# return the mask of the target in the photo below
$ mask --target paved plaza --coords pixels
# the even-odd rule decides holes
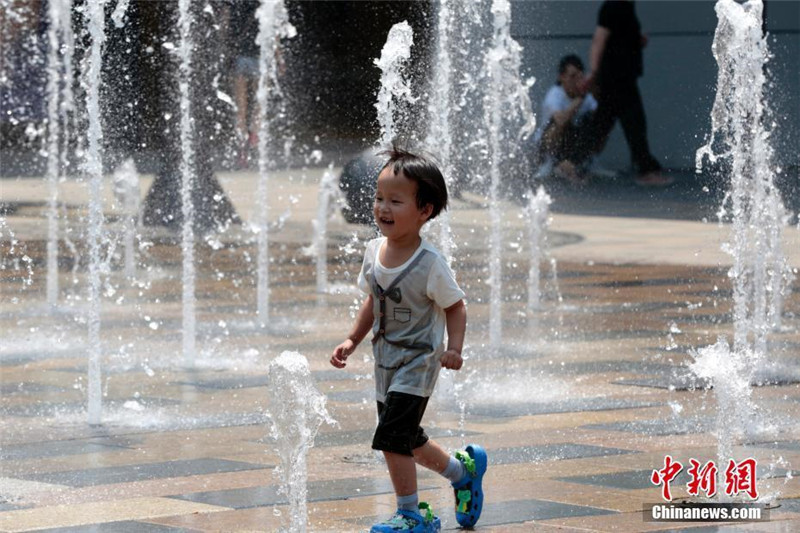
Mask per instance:
[[[287,349],[304,355],[336,425],[322,425],[308,457],[308,530],[324,532],[363,531],[396,508],[385,466],[370,449],[375,413],[370,343],[362,344],[343,371],[329,366],[329,354],[348,332],[359,294],[353,289],[365,240],[374,234],[370,228],[346,223],[337,212],[328,223],[326,293],[317,292],[315,257],[310,251],[322,169],[276,173],[270,188],[270,323],[266,329],[256,326],[256,237],[248,227],[259,207],[253,204],[256,176],[246,172],[220,174],[220,181],[246,225],[200,239],[197,248],[197,354],[188,367],[181,354],[181,259],[179,235],[145,227],[137,244],[137,274],[133,280],[123,276],[120,245],[112,252],[102,293],[102,424],[87,424],[86,266],[83,240],[86,187],[71,180],[61,184],[61,239],[60,304],[52,313],[45,306],[46,183],[34,178],[0,181],[0,199],[5,206],[0,287],[0,532],[66,532],[277,531],[289,523],[289,507],[274,472],[280,461],[269,431],[269,362]],[[485,479],[486,503],[477,531],[728,531],[771,532],[800,530],[800,281],[785,300],[783,327],[770,336],[769,358],[780,370],[751,391],[757,412],[733,445],[735,459],[756,458],[759,495],[772,502],[768,521],[737,524],[647,522],[641,509],[661,501],[661,489],[650,481],[652,470],[663,468],[666,454],[687,466],[691,457],[704,462],[718,459],[716,395],[686,367],[694,350],[732,336],[730,258],[720,249],[730,230],[713,220],[714,199],[702,206],[669,190],[641,193],[641,201],[579,198],[585,209],[558,206],[570,198],[556,195],[548,238],[552,260],[542,262],[541,309],[527,309],[530,252],[521,205],[504,201],[502,343],[489,345],[488,214],[485,197],[469,192],[453,202],[451,218],[456,244],[454,267],[468,298],[467,362],[460,372],[444,371],[423,423],[431,437],[452,450],[474,441],[487,449],[490,465]],[[442,518],[443,530],[456,530],[450,486],[439,476],[420,472],[420,495]],[[795,270],[800,266],[800,230],[787,228],[784,250]],[[111,240],[119,233],[120,217],[109,189],[105,209]],[[687,497],[685,471],[671,484],[674,498]],[[141,191],[145,193],[152,177],[142,176]]]

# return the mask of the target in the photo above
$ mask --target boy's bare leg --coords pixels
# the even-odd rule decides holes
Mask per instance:
[[[416,463],[437,473],[442,473],[446,468],[450,460],[450,455],[434,441],[428,440],[424,445],[413,450],[414,458]]]
[[[397,496],[406,496],[411,495],[417,492],[417,481],[415,457],[384,451],[384,456],[389,470],[390,476],[395,492]]]

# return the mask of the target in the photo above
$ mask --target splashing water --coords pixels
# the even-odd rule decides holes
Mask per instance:
[[[313,221],[314,233],[313,246],[316,258],[316,285],[317,293],[328,293],[327,269],[327,222],[330,215],[332,200],[339,196],[338,176],[333,169],[333,163],[329,164],[321,179],[318,194],[317,219]]]
[[[180,40],[179,54],[180,60],[179,77],[180,101],[180,136],[182,151],[181,168],[181,200],[183,221],[182,226],[182,252],[183,256],[182,275],[183,292],[182,297],[182,351],[184,364],[190,367],[194,365],[196,349],[196,303],[195,284],[196,280],[195,259],[194,208],[192,194],[195,184],[194,128],[191,113],[190,87],[192,76],[192,52],[193,42],[191,33],[193,21],[190,0],[179,0],[179,18]]]
[[[317,390],[310,372],[307,359],[297,352],[284,351],[269,365],[270,395],[271,434],[277,445],[276,450],[280,459],[280,465],[274,473],[281,478],[281,491],[287,495],[290,508],[290,532],[305,532],[307,527],[307,453],[314,443],[314,439],[320,426],[324,422],[331,425],[336,423],[326,411],[326,397]]]
[[[256,194],[258,210],[256,217],[257,233],[257,314],[261,326],[265,327],[269,321],[269,249],[268,204],[269,176],[274,167],[269,151],[272,141],[271,121],[270,117],[274,115],[275,99],[271,95],[281,96],[278,80],[278,68],[276,57],[279,37],[293,37],[297,32],[288,22],[288,17],[283,0],[262,0],[256,13],[259,28],[257,38],[260,52],[259,59],[259,77],[256,95],[259,113],[258,152],[258,170],[259,174]]]
[[[130,0],[119,0],[111,16],[112,21],[117,28],[120,28],[124,26],[124,21],[125,15],[129,6]]]
[[[136,272],[136,259],[135,242],[138,220],[140,192],[139,177],[133,160],[129,158],[124,161],[114,173],[115,194],[122,211],[122,238],[124,246],[124,274],[129,279],[135,278]]]
[[[733,447],[748,431],[748,427],[756,413],[756,408],[751,399],[750,374],[752,370],[748,363],[748,357],[753,355],[749,353],[742,354],[732,351],[726,340],[720,338],[716,344],[702,348],[692,355],[695,361],[688,366],[698,376],[709,380],[713,383],[715,396],[717,400],[717,414],[716,427],[718,464],[726,464],[729,459],[733,457]]]
[[[541,305],[540,279],[541,275],[540,269],[541,263],[547,254],[546,241],[546,233],[550,222],[549,207],[552,202],[551,198],[541,185],[535,195],[529,192],[529,202],[524,215],[528,222],[527,228],[530,251],[530,261],[528,281],[528,299],[527,308],[529,312],[540,309]]]
[[[389,32],[386,42],[382,50],[380,58],[374,60],[374,64],[381,69],[380,87],[375,105],[380,126],[379,146],[387,146],[393,142],[397,136],[397,122],[403,117],[402,104],[411,104],[417,99],[413,97],[409,83],[406,78],[406,66],[411,54],[411,48],[413,44],[413,32],[407,20],[394,25]]]
[[[102,350],[100,336],[101,316],[101,242],[103,227],[102,201],[103,179],[102,157],[101,152],[103,132],[100,117],[100,96],[102,49],[105,39],[105,21],[102,0],[93,0],[88,3],[88,16],[89,32],[91,39],[89,65],[87,73],[87,107],[89,127],[87,133],[88,148],[85,166],[89,179],[89,213],[88,217],[89,265],[88,364],[88,398],[87,403],[88,423],[95,425],[101,423],[101,354]]]
[[[47,112],[47,177],[48,199],[47,222],[47,250],[46,299],[48,307],[52,312],[57,303],[59,290],[58,279],[58,188],[60,157],[60,122],[59,113],[61,69],[62,65],[59,59],[59,53],[64,35],[62,24],[65,19],[61,9],[71,10],[71,3],[51,2],[47,5],[49,21],[47,34],[48,40],[47,69],[48,73],[47,90],[48,99]]]
[[[767,333],[779,325],[783,298],[787,290],[791,273],[781,248],[782,228],[789,222],[779,192],[774,183],[773,149],[770,144],[770,133],[764,126],[766,111],[764,104],[765,64],[769,56],[766,40],[761,31],[763,4],[758,0],[739,4],[731,0],[721,0],[715,5],[719,21],[713,45],[714,55],[719,66],[717,93],[712,112],[712,133],[708,144],[697,151],[697,164],[700,169],[706,156],[712,164],[721,159],[729,163],[731,184],[727,199],[731,206],[733,219],[731,240],[724,248],[733,256],[734,264],[729,274],[734,284],[734,351],[752,350],[759,358],[765,356]],[[724,151],[714,150],[717,144],[724,146]]]
[[[485,67],[489,75],[490,88],[485,118],[489,133],[490,167],[489,209],[491,230],[489,244],[490,321],[489,328],[489,342],[492,347],[500,347],[502,332],[502,267],[501,262],[502,240],[502,213],[500,202],[501,163],[510,156],[502,147],[520,143],[520,139],[529,135],[536,125],[528,93],[534,80],[522,81],[520,77],[521,47],[510,35],[511,10],[509,0],[494,0],[492,4],[493,24],[493,37],[491,45],[485,56]]]
[[[429,103],[428,111],[430,126],[426,140],[427,149],[438,155],[441,168],[448,190],[452,193],[454,168],[451,163],[452,137],[451,133],[452,91],[453,87],[451,54],[450,49],[453,31],[452,11],[449,0],[440,0],[439,5],[437,28],[436,57],[432,83],[433,95]],[[434,222],[439,225],[439,248],[446,261],[451,263],[455,244],[451,229],[449,211],[443,210]]]
[[[711,116],[713,129],[708,144],[697,151],[697,168],[702,168],[705,157],[712,165],[719,160],[729,166],[731,185],[723,206],[730,203],[732,219],[732,239],[723,248],[733,256],[733,266],[729,272],[733,287],[734,342],[732,347],[722,338],[714,345],[699,350],[691,367],[697,374],[712,381],[718,402],[717,421],[720,461],[727,461],[731,456],[732,446],[747,430],[755,409],[750,397],[750,386],[758,370],[766,361],[768,332],[781,324],[782,300],[792,275],[781,249],[782,228],[789,221],[779,193],[774,183],[773,149],[770,145],[770,133],[764,126],[767,111],[764,106],[765,64],[769,56],[766,40],[762,33],[763,6],[761,0],[750,0],[742,4],[729,0],[719,0],[716,5],[718,23],[712,50],[718,65],[717,92]]]

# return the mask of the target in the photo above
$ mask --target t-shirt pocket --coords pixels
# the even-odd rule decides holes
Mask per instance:
[[[408,323],[411,318],[411,308],[394,307],[394,320],[401,323]]]

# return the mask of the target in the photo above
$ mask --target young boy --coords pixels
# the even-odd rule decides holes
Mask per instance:
[[[389,160],[378,175],[373,215],[383,237],[372,240],[367,245],[358,285],[367,294],[348,338],[334,349],[330,362],[336,368],[344,368],[348,357],[371,329],[375,369],[376,392],[379,421],[371,447],[384,453],[397,500],[398,510],[393,517],[372,527],[371,533],[400,531],[417,532],[440,531],[440,522],[428,505],[418,500],[416,468],[417,463],[438,473],[452,482],[456,497],[456,520],[464,527],[472,527],[480,516],[483,502],[482,479],[487,467],[486,453],[480,446],[471,445],[451,456],[426,435],[420,424],[441,367],[458,371],[464,363],[461,354],[466,326],[464,295],[446,262],[436,249],[420,237],[421,227],[447,207],[448,199],[446,186],[440,170],[427,158],[394,148],[387,152]],[[448,335],[447,350],[443,345],[445,328]]]

